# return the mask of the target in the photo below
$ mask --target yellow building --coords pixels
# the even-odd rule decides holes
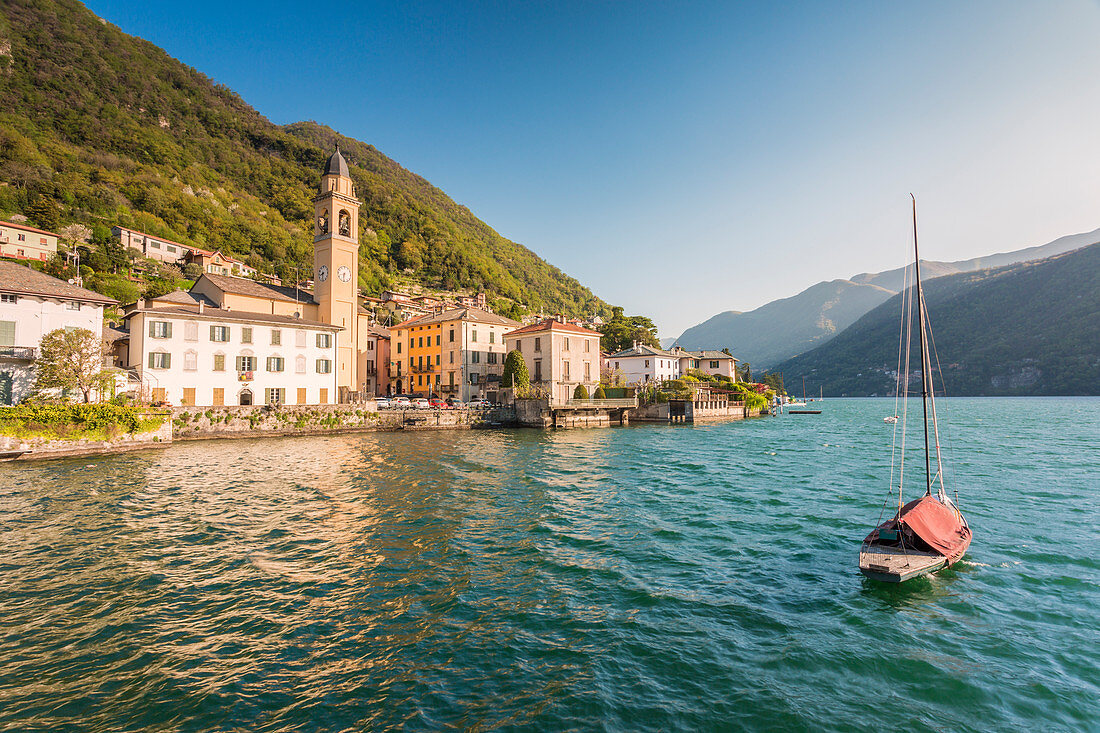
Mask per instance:
[[[12,222],[0,221],[0,257],[45,261],[57,253],[58,234]]]
[[[429,394],[447,396],[466,401],[479,397],[496,401],[506,352],[504,334],[521,326],[518,322],[479,308],[467,307],[416,317],[392,328],[390,379],[395,393]]]

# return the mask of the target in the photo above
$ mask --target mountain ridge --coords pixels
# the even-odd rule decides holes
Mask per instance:
[[[861,273],[851,277],[819,282],[794,295],[772,301],[756,309],[744,312],[726,311],[684,331],[674,343],[689,349],[731,347],[741,360],[750,362],[758,369],[766,368],[822,345],[902,289],[905,267],[876,273]],[[1064,236],[1042,245],[952,262],[922,260],[922,270],[927,280],[959,273],[1041,259],[1074,250],[1100,242],[1100,228],[1092,231]],[[831,284],[835,293],[831,300],[821,298]],[[829,318],[830,313],[839,317]]]

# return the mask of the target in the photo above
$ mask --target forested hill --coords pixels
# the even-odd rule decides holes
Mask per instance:
[[[1100,243],[1069,253],[1034,262],[937,278],[925,283],[926,300],[947,395],[1100,395]],[[801,385],[804,376],[809,393],[841,396],[893,395],[897,365],[900,294],[871,311],[826,344],[777,366],[787,385]],[[912,368],[918,371],[917,340],[913,338]]]
[[[434,288],[487,290],[491,297],[512,299],[531,308],[579,314],[610,313],[607,305],[585,287],[522,246],[504,238],[427,181],[401,167],[368,144],[344,137],[312,121],[279,126],[270,122],[230,90],[176,60],[151,43],[126,34],[74,0],[6,0],[0,4],[0,217],[25,212],[34,224],[54,230],[71,222],[105,226],[120,224],[208,248],[220,248],[265,271],[291,275],[294,265],[311,265],[311,201],[324,161],[338,139],[361,197],[362,288],[374,293],[406,275]]]

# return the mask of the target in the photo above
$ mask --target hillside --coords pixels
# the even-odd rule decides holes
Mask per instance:
[[[825,343],[902,288],[904,267],[878,273],[862,273],[849,279],[819,283],[794,296],[772,302],[748,312],[727,311],[686,330],[675,342],[687,349],[731,347],[738,356],[758,369],[765,368]],[[1100,242],[1100,229],[1090,232],[1066,236],[1043,245],[956,262],[921,261],[926,280],[952,274],[974,271],[1046,258]]]
[[[361,287],[372,294],[404,278],[443,289],[484,289],[503,306],[511,308],[508,298],[533,310],[609,315],[609,307],[585,287],[522,246],[504,238],[423,178],[411,173],[372,147],[312,122],[275,126],[233,93],[144,40],[127,35],[74,0],[8,0],[0,9],[0,216],[26,213],[34,224],[53,230],[71,222],[108,227],[117,223],[206,248],[222,248],[262,270],[290,277],[296,264],[311,271],[310,203],[322,164],[338,139],[361,197]]]
[[[946,390],[949,395],[1100,395],[1100,244],[1043,260],[933,279],[925,283],[926,298]],[[776,366],[788,385],[801,384],[803,376],[811,394],[823,387],[826,395],[868,396],[893,394],[901,295],[875,308],[826,344]],[[919,369],[919,362],[914,339],[913,366]]]

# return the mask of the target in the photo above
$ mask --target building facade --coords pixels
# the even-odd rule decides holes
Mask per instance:
[[[10,405],[19,403],[31,392],[34,382],[34,363],[39,354],[38,348],[43,336],[57,329],[88,329],[99,338],[103,337],[103,308],[117,303],[112,299],[15,263],[0,260],[0,404]]]
[[[590,397],[600,382],[600,332],[554,319],[549,319],[514,330],[505,335],[506,351],[518,350],[522,354],[530,377],[531,385],[543,389],[554,403],[564,403],[572,399],[577,387],[583,385]]]
[[[48,260],[57,253],[58,235],[54,233],[20,224],[0,220],[0,257],[44,261]]]
[[[459,308],[413,318],[392,328],[390,377],[395,394],[436,394],[465,401],[480,397],[497,402],[506,349],[504,334],[520,326],[518,322],[478,308]]]
[[[182,261],[191,253],[193,248],[164,238],[154,236],[140,231],[114,225],[111,230],[112,235],[123,246],[141,253],[144,257],[170,264],[176,264]]]
[[[690,371],[700,371],[710,375],[727,377],[734,382],[738,381],[736,366],[738,359],[724,352],[712,350],[689,351],[676,347],[669,352],[679,360],[679,367],[681,375],[686,374]]]
[[[626,384],[638,385],[675,379],[681,376],[679,356],[666,351],[635,342],[631,348],[606,356],[607,369],[614,375],[621,377]]]

